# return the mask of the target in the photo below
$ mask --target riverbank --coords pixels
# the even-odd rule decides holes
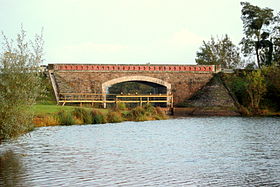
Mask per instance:
[[[163,110],[159,107],[154,107],[151,105],[146,105],[142,107],[138,107],[131,109],[126,108],[124,105],[120,104],[118,107],[111,109],[104,109],[85,107],[66,106],[52,105],[34,105],[32,109],[34,113],[33,123],[35,127],[51,126],[64,125],[72,125],[93,124],[116,123],[126,121],[138,121],[159,120],[168,119],[168,117]]]
[[[247,109],[243,109],[245,111],[241,111],[242,109],[240,109],[240,111],[230,108],[216,107],[178,107],[174,108],[174,115],[177,116],[182,116],[191,117],[189,116],[196,117],[204,117],[211,116],[230,117],[240,116],[249,117],[272,117],[276,116],[276,117],[280,116],[280,112],[276,112],[268,110],[260,110],[259,114],[255,114],[249,113],[245,110]]]

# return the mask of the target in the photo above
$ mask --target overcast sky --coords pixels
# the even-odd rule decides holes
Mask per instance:
[[[221,36],[227,33],[236,45],[242,39],[242,23],[240,17],[241,6],[239,0],[0,0],[0,30],[4,32],[9,38],[14,38],[19,31],[22,23],[30,39],[36,33],[40,33],[42,26],[44,29],[45,51],[45,63],[58,62],[97,63],[145,63],[149,62],[153,64],[169,63],[172,64],[195,64],[195,59],[196,53],[204,40],[208,41],[211,36]],[[259,6],[263,8],[268,7],[274,9],[277,13],[280,9],[280,0],[248,0],[251,4]]]

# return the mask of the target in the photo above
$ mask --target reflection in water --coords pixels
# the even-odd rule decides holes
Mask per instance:
[[[21,184],[22,184],[22,178],[21,176],[23,172],[23,168],[22,164],[18,155],[13,152],[14,151],[8,150],[10,151],[5,151],[4,153],[0,154],[0,186],[11,187],[17,186]]]
[[[202,186],[280,186],[280,118],[244,118],[210,117],[208,118],[189,118],[158,121],[136,122],[128,122],[116,124],[46,127],[40,128],[30,133],[30,137],[23,137],[16,141],[6,142],[0,146],[0,151],[12,149],[14,152],[9,151],[2,154],[1,159],[0,186],[114,186]]]

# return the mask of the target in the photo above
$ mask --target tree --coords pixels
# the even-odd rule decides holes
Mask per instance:
[[[3,139],[15,137],[24,133],[31,129],[33,116],[31,112],[30,107],[34,104],[36,99],[42,92],[41,82],[40,80],[38,67],[42,60],[43,50],[43,45],[44,43],[42,35],[36,35],[34,42],[26,42],[26,33],[22,28],[20,33],[17,36],[16,41],[10,40],[3,34],[4,41],[3,46],[3,50],[0,55],[0,141]]]
[[[272,63],[273,47],[273,40],[272,36],[273,30],[273,24],[276,18],[274,17],[273,10],[269,8],[260,8],[251,4],[247,2],[241,2],[242,9],[241,12],[242,13],[241,18],[243,22],[243,30],[245,35],[242,39],[240,43],[242,46],[242,51],[245,56],[256,55],[257,65],[259,68],[263,65],[269,65]]]
[[[203,44],[201,48],[200,46],[200,50],[197,54],[196,63],[200,65],[221,65],[222,68],[235,68],[241,65],[241,61],[239,53],[239,49],[234,45],[228,36],[229,35],[225,35],[225,37],[220,40],[215,41],[215,40],[212,36],[210,41],[208,42],[203,41]]]
[[[273,22],[274,26],[272,35],[273,45],[273,49],[274,53],[273,54],[273,62],[277,63],[276,64],[280,65],[280,11],[275,17]]]
[[[259,69],[246,74],[245,78],[246,82],[246,90],[249,96],[250,104],[250,106],[252,110],[254,113],[258,113],[259,109],[259,105],[261,100],[265,94],[267,90],[265,79],[265,77],[262,72],[261,69]]]

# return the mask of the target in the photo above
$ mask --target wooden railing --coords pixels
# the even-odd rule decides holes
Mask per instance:
[[[127,103],[139,103],[141,107],[143,103],[166,103],[168,107],[173,107],[173,96],[171,93],[170,95],[164,94],[151,94],[147,95],[129,94],[124,95],[124,94],[119,95],[115,94],[105,94],[85,93],[60,93],[60,97],[59,102],[60,104],[64,105],[67,103],[81,103],[79,104],[86,103],[103,103],[105,107],[107,102],[108,103],[120,103],[118,102]]]

